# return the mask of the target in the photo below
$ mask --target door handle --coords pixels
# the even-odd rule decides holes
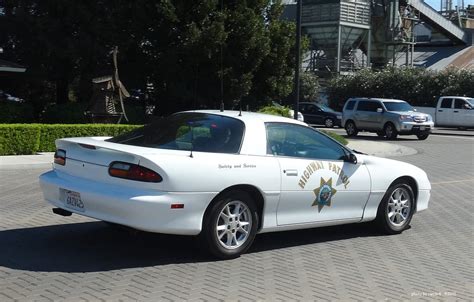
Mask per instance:
[[[443,110],[438,110],[438,112],[443,112]]]
[[[460,111],[455,110],[454,113],[458,113]]]
[[[282,171],[288,176],[298,176],[298,172],[297,170],[290,169]]]

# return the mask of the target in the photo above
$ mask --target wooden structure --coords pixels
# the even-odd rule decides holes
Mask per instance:
[[[123,100],[130,96],[130,95],[120,80],[118,75],[117,58],[118,49],[116,46],[113,51],[114,75],[105,76],[92,79],[93,87],[93,93],[91,101],[87,111],[85,113],[93,123],[120,123],[124,117],[128,121],[126,114]]]

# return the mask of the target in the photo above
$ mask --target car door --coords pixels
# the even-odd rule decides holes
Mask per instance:
[[[454,100],[453,109],[453,126],[462,127],[470,127],[474,126],[474,110],[473,112],[469,103],[463,99],[459,98],[455,98]]]
[[[324,112],[318,107],[316,105],[312,104],[304,104],[304,106],[300,107],[300,109],[305,118],[305,122],[309,124],[322,124],[323,120],[322,116]]]
[[[266,123],[268,150],[270,154],[276,157],[280,163],[281,183],[280,201],[277,210],[277,225],[286,225],[352,219],[360,219],[369,195],[371,183],[368,171],[363,164],[350,163],[343,160],[348,151],[331,139],[311,128],[294,124],[282,123]]]
[[[366,114],[367,118],[366,123],[366,128],[370,130],[382,130],[384,125],[383,124],[383,116],[385,111],[386,111],[384,107],[380,101],[372,101],[370,102],[369,102]],[[381,108],[381,112],[376,111]]]
[[[436,124],[442,126],[451,126],[453,123],[453,111],[452,107],[453,99],[451,98],[443,98],[440,105],[437,109],[436,116]]]

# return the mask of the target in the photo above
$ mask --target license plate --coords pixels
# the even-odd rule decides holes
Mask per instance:
[[[420,130],[423,131],[426,129],[425,126],[420,126]]]
[[[83,212],[85,211],[85,207],[79,192],[70,191],[66,190],[65,193],[65,200],[64,198],[65,207],[78,211]]]

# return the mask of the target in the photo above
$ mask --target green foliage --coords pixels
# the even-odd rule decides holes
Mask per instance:
[[[41,125],[37,124],[0,124],[0,155],[33,154],[39,150],[40,140]]]
[[[316,101],[319,95],[319,83],[318,78],[314,73],[310,72],[304,72],[301,74],[300,81],[300,99],[308,102],[312,102]]]
[[[41,118],[41,122],[51,124],[59,123],[68,124],[74,124],[87,123],[87,117],[83,114],[86,109],[86,104],[80,103],[68,103],[64,104],[52,104],[48,105],[42,114]]]
[[[132,130],[138,127],[137,125],[122,125],[100,124],[81,124],[77,125],[71,124],[0,124],[0,155],[29,154],[33,154],[37,152],[47,152],[55,151],[55,140],[60,138],[71,137],[100,136],[115,136]]]
[[[34,103],[36,112],[41,112],[44,105],[53,100],[58,104],[76,100],[81,104],[90,101],[93,77],[112,74],[110,51],[113,46],[119,46],[118,62],[121,80],[127,88],[144,88],[148,77],[155,85],[155,93],[150,99],[156,103],[160,115],[183,109],[210,107],[218,108],[222,97],[228,109],[238,100],[247,98],[245,105],[255,107],[252,102],[264,104],[286,97],[292,90],[294,58],[294,23],[280,19],[283,9],[282,1],[262,0],[252,1],[180,0],[175,1],[117,0],[111,6],[105,0],[89,1],[58,1],[19,0],[2,2],[0,18],[0,44],[5,50],[2,58],[28,66],[28,80],[17,84],[12,89],[20,92],[20,96]],[[53,108],[47,108],[46,122],[56,122],[57,118]],[[65,112],[70,122],[82,119],[79,113]],[[302,39],[303,50],[308,44],[308,39]]]
[[[351,97],[375,97],[392,98],[405,100],[415,106],[435,106],[437,100],[440,96],[447,95],[474,96],[474,71],[465,69],[449,69],[439,72],[435,72],[423,69],[415,68],[389,68],[381,71],[364,70],[352,75],[338,76],[330,80],[327,91],[328,91],[330,103],[331,107],[338,109],[342,108],[346,100]]]
[[[319,131],[325,134],[334,139],[340,143],[344,145],[347,145],[348,143],[347,139],[346,139],[342,136],[336,133],[331,131],[321,130]]]
[[[280,116],[291,118],[290,109],[290,108],[283,106],[266,106],[262,108],[257,112],[273,115]]]
[[[25,103],[9,102],[4,102],[0,101],[0,123],[25,123],[34,121],[34,110],[32,105]]]

